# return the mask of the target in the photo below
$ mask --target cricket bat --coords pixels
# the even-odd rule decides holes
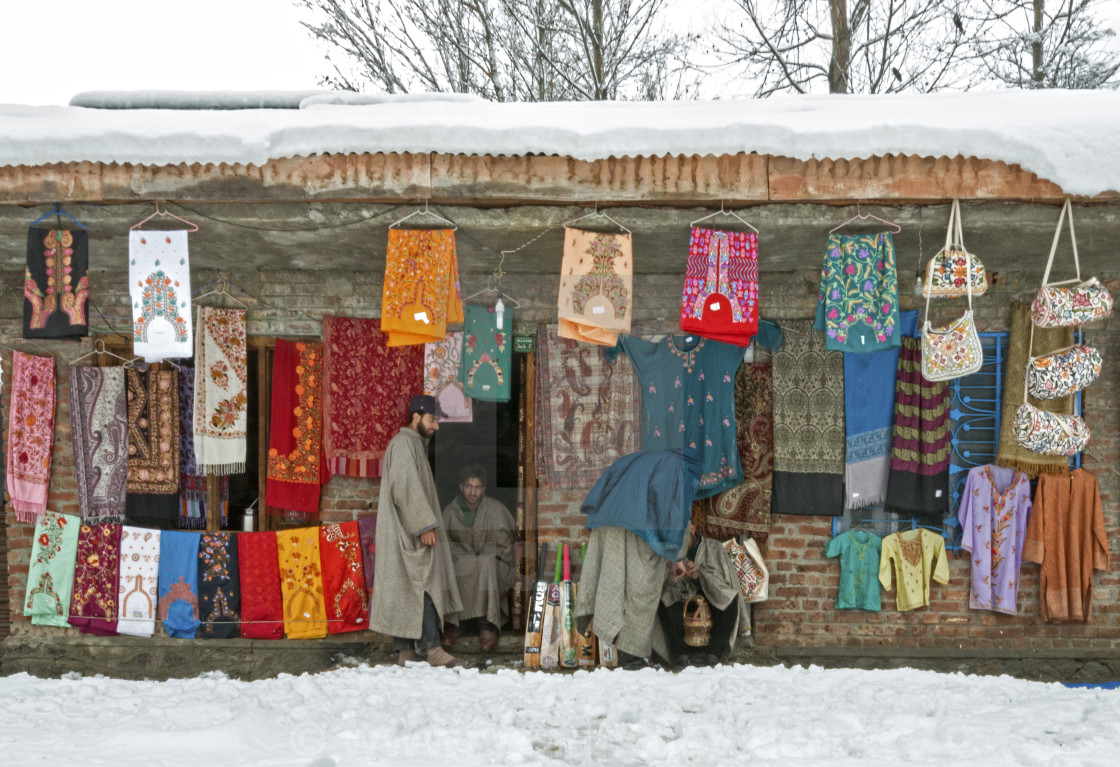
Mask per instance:
[[[578,643],[577,662],[579,668],[593,668],[597,664],[598,656],[597,638],[593,632],[593,620],[588,626],[586,634],[578,634]],[[580,565],[582,574],[582,569],[586,554],[586,542],[581,547]],[[578,594],[573,583],[573,595]]]
[[[560,600],[561,631],[560,664],[562,668],[576,668],[578,664],[579,635],[575,628],[574,615],[574,598],[573,585],[571,579],[570,550],[568,544],[563,544],[563,579],[561,583]]]
[[[562,563],[562,547],[557,550],[554,578],[554,582],[549,585],[542,627],[542,636],[540,652],[540,667],[546,669],[556,668],[559,662],[561,626],[559,610],[560,602],[560,582]]]
[[[540,668],[540,660],[543,620],[549,582],[545,581],[545,571],[548,548],[548,542],[541,544],[536,583],[528,614],[525,637],[523,667],[528,668]]]

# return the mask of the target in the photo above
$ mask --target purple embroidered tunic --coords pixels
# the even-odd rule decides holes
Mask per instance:
[[[971,554],[972,568],[970,607],[976,610],[990,610],[1013,615],[1017,613],[1016,604],[1023,548],[1032,505],[1029,478],[1022,472],[994,465],[986,465],[970,469],[965,486],[958,515],[962,528],[962,547]]]

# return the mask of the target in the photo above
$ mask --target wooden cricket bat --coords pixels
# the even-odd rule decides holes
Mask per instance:
[[[574,615],[574,598],[573,585],[571,579],[570,550],[568,545],[564,544],[562,549],[563,553],[563,579],[560,590],[561,641],[560,652],[560,665],[564,668],[576,668],[578,665],[579,635],[575,628]]]
[[[578,641],[577,662],[579,668],[594,668],[598,660],[598,652],[597,639],[593,631],[593,621],[591,621],[585,634],[578,634]],[[580,570],[582,577],[582,569],[586,554],[586,543],[581,545]],[[578,592],[575,584],[573,584],[573,600]]]
[[[554,582],[549,585],[542,627],[542,636],[540,654],[540,667],[547,669],[558,667],[559,659],[561,627],[559,610],[560,602],[560,582],[562,563],[562,547],[557,550],[554,578]]]
[[[539,668],[542,636],[543,620],[548,587],[548,583],[545,579],[545,571],[548,548],[548,542],[541,544],[536,583],[527,618],[523,664],[524,668]]]

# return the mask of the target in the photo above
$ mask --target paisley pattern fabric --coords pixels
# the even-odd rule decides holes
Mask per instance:
[[[34,625],[69,627],[68,618],[73,583],[80,522],[78,517],[47,511],[41,517],[35,529],[27,577],[27,586],[23,614],[30,617]]]
[[[31,227],[28,231],[27,259],[25,269],[23,315],[23,338],[76,338],[88,335],[87,307],[89,292],[88,267],[88,233],[84,230],[44,229]]]
[[[680,330],[745,347],[758,330],[758,275],[757,233],[692,228],[680,313]]]
[[[469,423],[473,421],[472,400],[466,394],[464,385],[460,378],[463,341],[463,331],[449,332],[446,338],[437,342],[426,344],[424,348],[423,379],[423,393],[435,396],[446,416],[441,418],[441,423]]]
[[[193,392],[193,426],[195,461],[200,474],[221,475],[244,473],[246,460],[247,390],[246,310],[203,307],[199,311],[199,331],[195,354],[195,369],[198,375]]]
[[[1084,389],[1099,376],[1102,365],[1101,355],[1096,348],[1085,345],[1078,345],[1071,349],[1031,359],[1027,369],[1029,394],[1039,399],[1052,399],[1066,396]]]
[[[899,345],[898,312],[898,292],[893,241],[890,233],[852,235],[830,234],[822,269],[815,327],[826,332],[827,349],[854,352],[868,352]]]
[[[407,420],[409,399],[421,388],[423,348],[418,346],[388,347],[379,320],[324,317],[323,443],[330,473],[359,477],[380,477],[380,465],[389,441]]]
[[[75,566],[73,595],[71,600],[69,623],[81,632],[96,635],[115,635],[117,631],[121,525],[105,523],[91,525],[83,522],[79,529]]]
[[[288,639],[306,639],[321,638],[327,635],[327,627],[321,567],[318,526],[280,531],[276,534],[285,632]]]
[[[1031,307],[1032,315],[1035,326],[1047,328],[1079,325],[1110,317],[1113,306],[1113,299],[1108,289],[1092,278],[1076,286],[1066,287],[1042,286]]]
[[[513,323],[513,310],[508,308],[504,312],[502,327],[497,327],[495,313],[492,306],[468,305],[465,311],[466,315],[460,379],[463,383],[468,396],[483,401],[508,402],[510,395],[510,379],[512,372],[511,338]]]
[[[633,310],[633,274],[632,239],[630,234],[608,234],[566,228],[558,300],[559,337],[613,347],[621,333],[630,332]]]
[[[640,416],[640,399],[632,364],[627,356],[618,356],[613,363],[607,361],[600,347],[560,338],[556,325],[542,325],[538,326],[535,454],[538,481],[548,486],[562,488],[591,487],[614,460],[641,449]]]
[[[381,328],[388,336],[387,346],[411,345],[439,341],[445,337],[447,324],[463,321],[454,229],[408,230],[390,228],[388,238],[381,315]]]
[[[123,523],[128,463],[128,428],[125,389],[125,371],[121,368],[72,367],[70,371],[70,415],[79,505],[84,525],[95,525],[101,522]]]
[[[133,351],[149,362],[157,362],[167,358],[190,358],[193,352],[191,318],[191,287],[188,257],[188,234],[186,230],[166,231],[131,230],[129,234],[129,281],[133,318]]]
[[[363,553],[357,521],[319,526],[318,531],[325,603],[329,620],[327,631],[331,634],[369,629],[368,594],[364,576]]]
[[[6,484],[11,506],[19,520],[26,523],[35,522],[45,512],[50,474],[54,427],[55,393],[55,370],[53,357],[38,357],[15,351],[13,357],[11,386],[12,390],[8,424],[8,440],[6,456]]]
[[[266,489],[266,508],[273,510],[292,510],[306,514],[317,514],[321,484],[329,478],[322,450],[322,391],[323,345],[319,343],[292,342],[277,338],[273,366],[273,379]]]

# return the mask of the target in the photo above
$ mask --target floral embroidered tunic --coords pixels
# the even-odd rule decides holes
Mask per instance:
[[[642,394],[642,450],[657,451],[675,448],[693,448],[699,451],[701,459],[701,476],[697,499],[711,496],[742,482],[742,471],[736,443],[736,427],[734,393],[734,377],[743,357],[743,350],[729,344],[693,336],[669,336],[657,343],[622,335],[616,348],[607,352],[608,361],[613,361],[620,347],[630,357],[639,380]]]
[[[901,337],[899,326],[897,277],[891,233],[853,235],[830,234],[823,264],[817,310],[814,328],[825,331],[827,349],[851,352],[868,352],[899,346]]]
[[[969,471],[958,514],[962,529],[962,547],[971,554],[972,582],[970,593],[970,608],[976,610],[991,610],[1014,615],[1018,612],[1016,607],[1020,569],[1028,523],[1032,507],[1029,478],[1022,472],[994,465],[974,467]]]
[[[467,396],[482,401],[508,402],[510,397],[511,355],[511,339],[513,323],[512,308],[505,308],[502,326],[497,328],[495,312],[493,306],[467,305],[465,309],[465,323],[459,380]]]
[[[890,590],[892,563],[896,582],[896,606],[899,611],[912,610],[929,605],[930,584],[932,579],[944,585],[949,582],[949,570],[943,537],[922,527],[912,530],[891,534],[883,539],[879,571],[879,579],[884,589]]]
[[[875,534],[865,531],[850,530],[837,536],[830,541],[825,552],[826,557],[840,559],[840,569],[839,589],[835,605],[835,609],[860,609],[877,612],[881,610],[881,590],[877,579],[882,549],[882,539]]]

